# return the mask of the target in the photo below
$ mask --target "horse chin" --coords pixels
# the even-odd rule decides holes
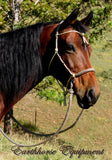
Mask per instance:
[[[79,101],[78,100],[78,105],[81,107],[79,108],[88,109],[92,106],[94,105],[90,105],[82,103]]]

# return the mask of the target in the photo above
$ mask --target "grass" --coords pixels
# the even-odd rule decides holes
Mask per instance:
[[[43,145],[37,147],[37,149],[42,148],[42,150],[56,150],[56,154],[52,155],[49,154],[45,155],[20,155],[19,157],[12,152],[10,147],[14,146],[0,134],[0,160],[6,160],[4,159],[15,160],[31,160],[66,160],[70,159],[77,160],[111,160],[112,158],[112,49],[111,45],[106,42],[109,42],[103,39],[96,43],[93,48],[93,54],[92,52],[91,62],[93,66],[96,70],[97,79],[98,79],[101,91],[101,95],[96,105],[88,110],[85,111],[77,125],[72,129],[64,133],[59,135],[53,140]],[[47,101],[44,99],[35,98],[35,94],[31,92],[27,95],[19,102],[15,105],[14,110],[14,116],[23,124],[30,129],[34,130],[36,132],[43,132],[47,133],[56,131],[63,120],[65,114],[68,107],[61,106],[54,102]],[[15,125],[12,133],[10,137],[19,143],[34,144],[44,140],[44,138],[38,138],[34,136],[28,134],[23,131]],[[82,149],[87,150],[100,150],[104,149],[104,155],[83,155],[78,159],[78,155],[74,154],[72,158],[70,158],[70,152],[66,156],[59,150],[61,145],[68,145],[73,146],[73,150],[78,150]],[[67,126],[74,122],[81,109],[77,106],[76,98],[74,98],[72,107],[68,121],[66,125]],[[109,39],[107,40],[111,39],[111,35],[112,34],[108,33],[104,36]],[[35,111],[37,111],[37,119],[35,124]],[[32,148],[21,148],[23,150],[34,149]]]

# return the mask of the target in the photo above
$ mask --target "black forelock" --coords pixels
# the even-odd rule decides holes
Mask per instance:
[[[78,20],[72,25],[74,29],[82,33],[86,33],[88,31],[88,27],[84,25],[79,21]]]

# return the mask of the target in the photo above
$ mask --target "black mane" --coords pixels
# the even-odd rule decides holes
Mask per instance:
[[[43,29],[44,24],[43,23],[39,23],[31,26],[10,32],[6,33],[0,34],[0,93],[3,93],[5,96],[6,104],[10,103],[14,97],[18,95],[20,91],[25,92],[22,90],[27,89],[28,92],[31,89],[41,80],[42,76],[42,68],[39,44],[40,46],[40,41],[39,39]]]

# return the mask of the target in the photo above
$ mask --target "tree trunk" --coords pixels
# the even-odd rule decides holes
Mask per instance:
[[[19,22],[19,12],[21,0],[8,0],[10,7],[12,11],[12,15],[11,20],[12,18],[12,24],[13,28],[11,29],[14,29],[14,25]],[[12,124],[13,122],[11,116],[10,118],[10,114],[13,115],[13,108],[5,115],[4,122],[4,132],[8,134],[11,134],[12,130]]]
[[[18,23],[19,21],[19,14],[20,4],[21,0],[14,0],[16,1],[13,0],[13,6],[14,20],[14,24],[13,22],[14,25]]]
[[[13,108],[10,109],[10,111],[5,115],[5,118],[4,118],[4,132],[8,134],[11,134],[12,131],[12,124],[13,124],[12,118],[10,117],[10,114],[13,115]],[[11,113],[9,114],[9,113]]]

